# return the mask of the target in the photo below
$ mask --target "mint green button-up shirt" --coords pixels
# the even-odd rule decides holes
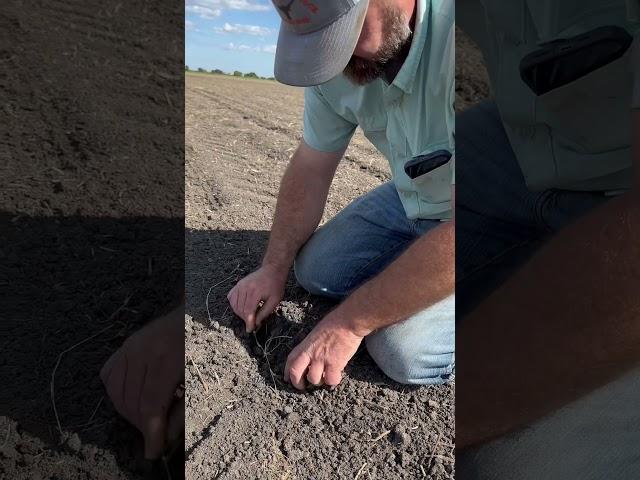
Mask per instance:
[[[364,86],[357,86],[341,75],[322,85],[306,88],[305,94],[303,141],[314,149],[325,152],[339,151],[347,146],[357,127],[361,127],[365,135],[389,162],[393,179],[408,218],[436,219],[443,220],[451,218],[451,189],[454,182],[454,160],[413,180],[406,175],[403,166],[415,156],[446,150],[454,154],[455,119],[453,106],[455,99],[455,67],[454,0],[418,0],[413,40],[407,58],[390,86],[380,78]]]
[[[500,111],[506,131],[527,183],[532,191],[554,188],[581,191],[598,191],[617,193],[630,188],[632,181],[631,127],[630,116],[632,105],[638,106],[640,93],[637,86],[634,100],[634,84],[640,76],[639,59],[637,54],[640,25],[640,0],[457,0],[457,22],[481,47],[488,69],[494,97]],[[546,42],[572,37],[602,26],[618,26],[635,36],[635,45],[620,58],[570,83],[537,97],[520,77],[519,66],[523,58]]]

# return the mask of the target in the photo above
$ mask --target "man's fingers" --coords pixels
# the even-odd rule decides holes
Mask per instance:
[[[260,296],[255,291],[247,292],[246,300],[244,304],[243,317],[245,319],[246,329],[247,332],[252,332],[256,327],[256,311],[261,300]]]
[[[158,415],[166,416],[174,396],[175,390],[180,381],[174,373],[168,374],[173,371],[172,365],[168,365],[164,362],[156,362],[149,366],[145,382],[140,401],[140,412],[143,418],[151,418]]]
[[[236,315],[240,315],[239,309],[238,306],[238,297],[239,293],[238,292],[239,288],[238,286],[234,287],[234,288],[231,293],[230,304],[232,308],[232,309]]]
[[[166,430],[166,419],[165,415],[157,415],[146,419],[144,424],[141,429],[144,437],[145,449],[145,459],[155,459],[161,456],[166,446],[167,431]]]
[[[145,383],[145,378],[147,374],[147,366],[145,362],[136,361],[136,359],[131,359],[127,356],[127,373],[123,394],[125,414],[123,415],[135,426],[140,427],[140,405],[142,393]]]
[[[278,299],[274,296],[270,296],[272,297],[267,298],[264,305],[261,307],[256,316],[256,329],[259,329],[265,319],[270,315],[271,315],[278,305],[279,303]]]
[[[341,380],[342,376],[342,371],[334,367],[330,366],[325,366],[324,375],[324,384],[331,386],[335,386],[339,384]]]
[[[313,361],[309,367],[308,372],[306,377],[309,382],[314,385],[317,386],[321,385],[323,381],[324,364],[317,361]]]
[[[113,355],[114,360],[106,381],[105,386],[108,394],[116,410],[121,414],[125,413],[124,395],[127,373],[127,366],[126,357],[120,350]]]
[[[167,440],[170,447],[173,447],[175,443],[181,438],[185,428],[185,401],[184,396],[179,400],[181,401],[175,403],[170,412],[167,425]]]
[[[310,356],[306,352],[302,352],[294,356],[288,367],[289,374],[288,376],[291,383],[297,390],[304,390],[305,386],[305,374],[311,360]]]

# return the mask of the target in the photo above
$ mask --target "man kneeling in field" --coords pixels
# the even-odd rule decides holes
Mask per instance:
[[[300,390],[308,383],[338,385],[344,369],[364,338],[369,354],[388,377],[406,384],[429,384],[445,382],[454,371],[454,273],[455,237],[452,216],[454,172],[454,0],[329,0],[321,2],[306,0],[273,0],[282,19],[275,63],[275,77],[283,83],[305,87],[304,138],[292,157],[282,181],[269,243],[261,267],[237,283],[227,296],[232,308],[245,322],[248,333],[258,328],[282,300],[287,277],[292,264],[299,284],[311,293],[341,300],[340,305],[324,317],[288,357],[284,377]],[[394,179],[359,198],[316,232],[336,169],[358,125],[389,162]]]

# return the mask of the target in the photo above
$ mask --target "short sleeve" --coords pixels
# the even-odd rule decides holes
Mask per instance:
[[[336,152],[345,149],[348,145],[357,127],[357,125],[347,120],[341,116],[332,108],[323,95],[319,87],[306,87],[305,93],[303,139],[307,145],[316,150],[324,152]]]

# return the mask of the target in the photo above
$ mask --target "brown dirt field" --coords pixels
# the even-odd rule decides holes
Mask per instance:
[[[488,77],[483,61],[481,53],[471,39],[458,28],[456,31],[456,111],[460,112],[481,100],[490,96]]]
[[[257,267],[266,243],[282,173],[301,136],[302,90],[267,81],[239,79],[210,75],[186,75],[186,279],[187,423],[186,427],[187,479],[260,479],[317,479],[354,478],[360,470],[360,478],[453,478],[454,385],[411,388],[391,382],[376,367],[364,349],[359,352],[348,366],[345,379],[335,391],[317,389],[301,394],[279,381],[288,352],[332,306],[330,302],[308,295],[290,278],[284,301],[267,328],[254,337],[243,333],[242,322],[229,312],[226,294],[237,280]],[[324,222],[358,196],[390,178],[387,163],[359,131],[339,168],[329,196]],[[266,357],[259,346],[269,342]],[[376,437],[389,430],[393,432],[373,442]]]
[[[0,125],[0,280],[3,310],[0,325],[0,480],[94,480],[166,478],[141,459],[140,435],[119,418],[107,398],[98,374],[103,363],[131,332],[167,308],[182,290],[182,150],[183,134],[181,77],[183,67],[173,60],[182,55],[182,5],[174,9],[137,0],[114,5],[94,0],[6,0],[0,14],[0,110],[4,118]],[[58,358],[59,362],[52,393],[51,380]],[[58,432],[53,398],[63,433]],[[173,33],[170,42],[160,40]]]

